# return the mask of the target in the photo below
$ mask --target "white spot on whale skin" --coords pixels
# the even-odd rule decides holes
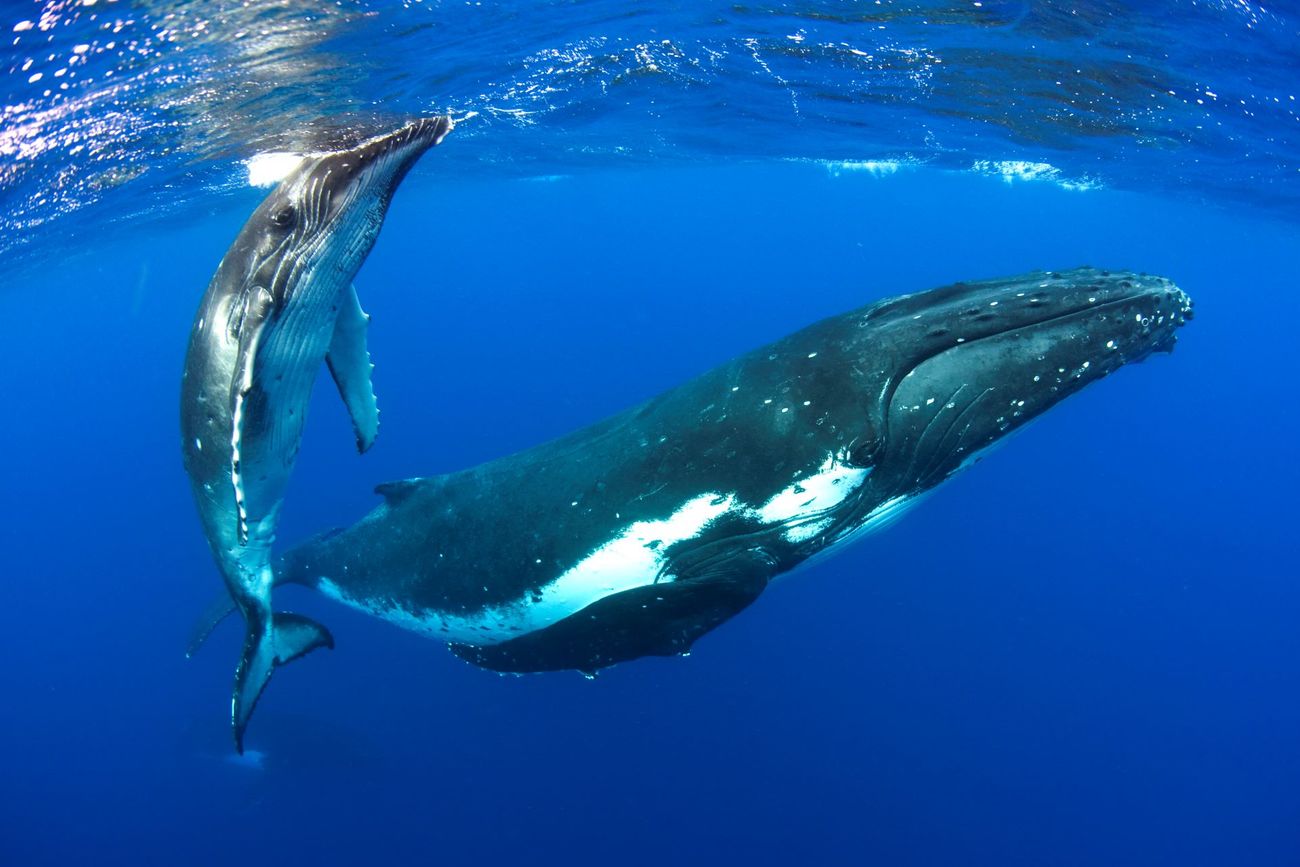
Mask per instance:
[[[789,528],[785,534],[786,540],[792,543],[804,541],[815,537],[829,527],[834,519],[828,517],[820,520],[795,525]]]

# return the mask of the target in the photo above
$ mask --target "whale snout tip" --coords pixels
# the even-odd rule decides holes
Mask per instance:
[[[402,160],[414,161],[427,150],[441,143],[454,126],[454,122],[448,115],[413,118],[383,134],[374,137],[345,152],[359,167],[395,156]]]
[[[1168,314],[1170,321],[1176,330],[1195,317],[1194,302],[1190,296],[1178,286],[1170,283],[1165,298],[1170,308]]]
[[[429,130],[431,134],[435,136],[434,144],[438,144],[455,126],[455,120],[449,115],[438,115],[440,116],[427,117],[419,119],[418,124]]]
[[[1147,354],[1156,352],[1171,353],[1177,341],[1179,330],[1194,317],[1194,302],[1187,293],[1171,281],[1163,280],[1161,285],[1150,290],[1146,294],[1151,303],[1148,309],[1140,309],[1134,315],[1134,323],[1138,328],[1138,333],[1147,335],[1148,351],[1131,360],[1139,360]]]
[[[420,143],[430,147],[438,145],[455,126],[454,120],[449,115],[436,115],[416,118],[408,121],[393,138],[398,143]]]
[[[443,140],[454,124],[449,116],[430,116],[410,119],[386,133],[369,139],[352,148],[333,153],[331,168],[340,182],[357,177],[372,177],[381,178],[394,189],[410,168],[423,154]]]

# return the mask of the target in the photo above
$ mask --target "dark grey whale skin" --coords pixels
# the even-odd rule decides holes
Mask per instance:
[[[368,611],[463,615],[541,599],[542,588],[635,522],[661,520],[684,502],[707,492],[733,493],[740,502],[760,504],[836,456],[845,465],[872,470],[860,487],[824,515],[827,526],[807,538],[790,541],[787,524],[766,525],[751,513],[726,514],[665,550],[665,565],[655,584],[606,597],[550,625],[497,643],[453,642],[453,652],[488,669],[513,672],[565,669],[591,671],[638,656],[681,654],[698,638],[751,603],[772,579],[855,534],[878,507],[924,495],[1000,439],[1087,385],[1126,364],[1172,348],[1177,330],[1191,314],[1191,300],[1171,282],[1160,277],[1083,268],[954,285],[887,300],[822,321],[716,368],[649,401],[556,441],[455,473],[379,486],[386,501],[350,528],[329,532],[286,553],[276,579],[316,586],[323,577]]]

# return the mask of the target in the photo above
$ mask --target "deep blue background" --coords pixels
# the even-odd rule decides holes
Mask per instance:
[[[176,404],[181,360],[193,311],[213,268],[260,195],[253,190],[197,223],[139,232],[10,274],[0,307],[5,579],[0,583],[1,860],[10,864],[508,863],[1293,864],[1300,862],[1300,587],[1296,580],[1296,264],[1300,229],[1133,195],[913,170],[883,178],[792,164],[593,173],[547,181],[458,182],[440,175],[435,152],[407,182],[357,286],[369,312],[384,426],[376,449],[360,458],[331,385],[321,382],[281,532],[286,542],[357,518],[374,505],[375,482],[460,468],[577,428],[814,320],[882,297],[959,280],[1086,264],[1167,274],[1194,296],[1198,311],[1174,353],[1125,370],[1060,406],[888,531],[769,590],[753,608],[700,642],[690,659],[636,661],[588,683],[576,674],[504,678],[466,666],[429,641],[288,588],[279,600],[326,622],[339,645],[279,672],[253,720],[248,746],[267,755],[261,771],[231,763],[227,711],[239,631],[227,624],[193,662],[181,653],[193,619],[220,588],[180,469]]]

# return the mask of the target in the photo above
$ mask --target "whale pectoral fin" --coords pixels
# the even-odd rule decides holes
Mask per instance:
[[[571,669],[589,672],[643,656],[669,656],[687,653],[695,641],[747,607],[762,593],[775,570],[775,560],[760,550],[748,550],[719,557],[700,570],[671,581],[635,588],[606,597],[539,631],[491,646],[451,645],[454,654],[481,667],[504,672],[525,672]]]
[[[238,537],[241,544],[248,542],[248,520],[243,471],[243,447],[248,429],[256,413],[250,411],[250,397],[256,383],[256,360],[263,333],[274,306],[273,296],[264,287],[254,286],[246,297],[236,331],[238,344],[230,396],[232,425],[231,449],[231,479],[238,515]]]
[[[192,629],[186,650],[186,658],[192,658],[198,651],[218,625],[227,617],[235,611],[237,606],[228,593],[223,593],[220,597],[213,600],[200,615]]]
[[[275,668],[288,663],[319,647],[334,648],[333,637],[323,626],[301,615],[277,611],[272,617],[271,628],[262,630],[250,623],[241,660],[237,669],[232,701],[232,726],[237,753],[243,754],[243,738],[249,719]]]
[[[378,433],[379,413],[371,375],[373,368],[367,346],[368,316],[362,309],[353,286],[342,292],[331,344],[326,357],[328,366],[351,418],[359,452],[363,453],[371,447]]]

